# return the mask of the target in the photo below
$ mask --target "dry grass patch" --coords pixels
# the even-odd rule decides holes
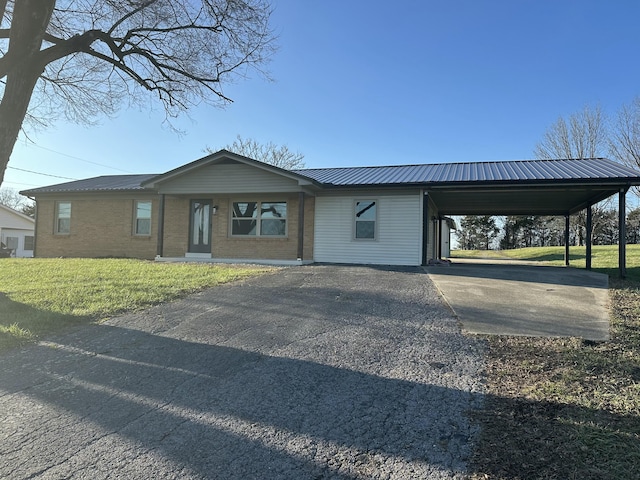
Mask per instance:
[[[640,466],[640,283],[611,279],[611,302],[612,306],[611,341],[602,343],[585,342],[576,338],[564,339],[510,337],[488,337],[489,349],[487,379],[488,397],[485,410],[476,414],[482,426],[480,443],[473,460],[474,479],[637,479]]]

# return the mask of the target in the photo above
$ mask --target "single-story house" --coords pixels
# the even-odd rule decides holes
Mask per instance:
[[[32,218],[4,205],[0,205],[0,241],[4,246],[12,251],[11,256],[16,257],[33,257],[34,253],[35,227],[35,220]]]
[[[446,216],[470,214],[530,214],[568,216],[614,194],[624,195],[631,186],[640,184],[640,172],[606,159],[509,161],[342,168],[319,168],[288,171],[223,150],[162,174],[103,176],[22,191],[37,202],[35,253],[39,257],[133,257],[158,260],[197,259],[204,261],[298,264],[317,262],[404,265],[425,265],[442,254],[442,230],[449,224]]]

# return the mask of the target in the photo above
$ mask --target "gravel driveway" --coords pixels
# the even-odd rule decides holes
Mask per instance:
[[[169,478],[256,479],[465,478],[466,463],[476,431],[464,413],[482,405],[482,344],[472,337],[462,337],[459,326],[422,269],[389,269],[322,265],[292,268],[199,293],[184,300],[79,329],[0,357],[0,478]]]

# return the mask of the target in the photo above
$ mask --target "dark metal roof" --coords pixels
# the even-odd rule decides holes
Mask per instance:
[[[25,195],[33,195],[51,193],[84,192],[119,191],[145,190],[141,185],[141,183],[157,175],[155,174],[140,174],[136,175],[116,175],[96,177],[64,183],[27,190],[20,192]]]
[[[471,214],[531,214],[550,215],[572,213],[591,205],[633,185],[640,185],[640,172],[606,159],[583,159],[579,160],[536,160],[367,167],[312,169],[295,170],[293,174],[302,178],[307,178],[320,188],[416,187],[425,188],[442,213],[448,215]],[[133,191],[145,191],[156,192],[155,188],[144,188],[150,180],[157,180],[158,176],[154,174],[142,175],[122,175],[97,177],[23,191],[24,195]]]
[[[527,183],[569,181],[627,181],[636,182],[640,181],[640,172],[604,158],[587,159],[535,160],[480,162],[411,165],[366,167],[305,169],[295,171],[326,185],[346,187],[352,186],[413,185],[477,183],[525,182]]]

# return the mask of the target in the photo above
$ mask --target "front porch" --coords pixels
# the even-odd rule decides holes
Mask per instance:
[[[298,259],[294,260],[272,259],[232,258],[215,258],[210,254],[201,254],[187,253],[182,257],[168,257],[156,256],[154,260],[158,262],[177,263],[183,262],[194,263],[229,264],[248,264],[274,266],[295,266],[308,265],[314,263],[313,260],[306,260]]]

